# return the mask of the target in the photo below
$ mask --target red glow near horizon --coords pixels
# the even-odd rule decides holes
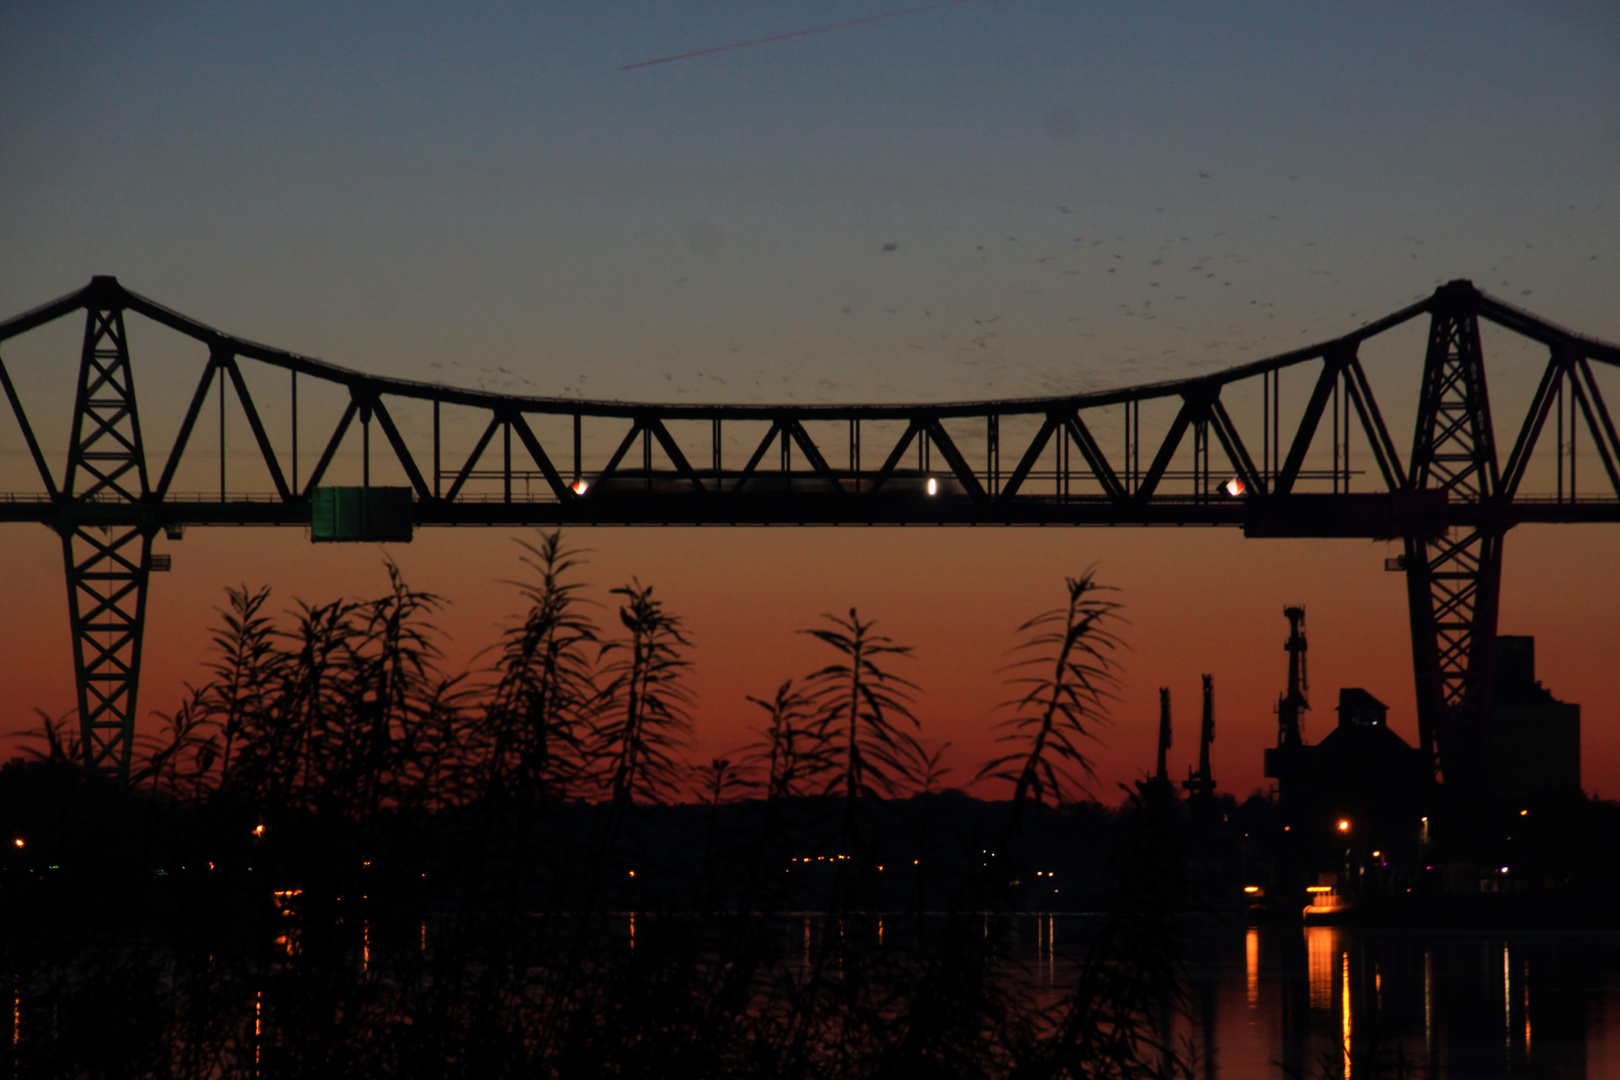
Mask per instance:
[[[1000,704],[1012,696],[1003,670],[1018,624],[1061,603],[1064,578],[1093,565],[1125,605],[1123,686],[1090,750],[1098,774],[1091,795],[1116,802],[1119,787],[1151,770],[1157,735],[1157,686],[1171,686],[1178,730],[1195,731],[1199,673],[1214,672],[1224,728],[1211,757],[1218,789],[1242,798],[1265,785],[1260,754],[1277,740],[1275,705],[1286,678],[1284,602],[1303,602],[1311,612],[1312,712],[1306,713],[1306,738],[1313,743],[1329,732],[1336,688],[1360,685],[1391,704],[1390,727],[1414,745],[1417,737],[1403,579],[1382,569],[1384,546],[1360,541],[1264,541],[1222,530],[890,529],[577,529],[566,538],[587,555],[578,573],[604,627],[614,624],[611,588],[637,576],[686,621],[694,643],[691,685],[699,698],[690,761],[732,757],[757,723],[746,695],[762,696],[825,661],[799,630],[853,604],[898,642],[915,647],[900,672],[921,686],[915,708],[928,746],[948,744],[944,784],[998,798],[994,783],[971,784],[979,763],[993,755]],[[526,577],[517,542],[534,534],[515,530],[422,530],[410,545],[312,546],[298,530],[195,530],[173,544],[176,571],[157,580],[149,601],[139,732],[150,735],[203,678],[225,585],[271,585],[277,614],[295,603],[374,596],[385,586],[384,557],[396,559],[410,584],[451,601],[438,619],[447,672],[472,668],[523,606],[513,580]],[[1608,558],[1612,528],[1517,529],[1510,539],[1501,621],[1503,632],[1537,635],[1538,677],[1561,699],[1583,705],[1584,787],[1607,798],[1620,792],[1620,737],[1605,720],[1620,704],[1604,656],[1619,647],[1611,614],[1620,603],[1620,583],[1591,572]],[[0,733],[38,728],[37,706],[58,717],[72,708],[72,672],[58,539],[45,528],[8,530],[14,563],[36,569],[4,580],[6,609],[27,614],[0,622]],[[1173,769],[1196,756],[1196,739],[1175,740]]]

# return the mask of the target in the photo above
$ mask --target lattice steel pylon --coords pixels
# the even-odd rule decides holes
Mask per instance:
[[[383,543],[425,527],[778,526],[1225,526],[1262,538],[1404,537],[1422,744],[1448,780],[1466,787],[1485,760],[1503,534],[1516,523],[1620,524],[1620,436],[1593,371],[1620,372],[1620,346],[1563,329],[1457,282],[1339,337],[1187,379],[1045,397],[926,403],[661,404],[510,394],[373,375],[231,336],[98,276],[87,287],[0,322],[0,344],[82,310],[88,312],[66,482],[40,447],[19,390],[0,361],[0,391],[40,478],[0,493],[0,523],[43,523],[63,537],[87,763],[112,774],[128,771],[146,587],[155,529],[177,536],[187,526],[289,526],[311,528],[311,539]],[[183,420],[148,480],[122,319],[135,314],[208,349]],[[1433,321],[1411,463],[1393,441],[1357,352],[1362,344],[1426,315]],[[1499,467],[1477,331],[1481,319],[1551,351],[1538,388]],[[314,531],[317,496],[328,506],[372,486],[371,418],[408,485],[381,488],[389,513]],[[225,489],[224,397],[233,392],[270,483],[232,494]],[[219,493],[170,491],[185,462],[208,456],[193,437],[216,379],[221,390]],[[338,417],[314,409],[319,452],[313,468],[299,472],[300,379],[348,398]],[[1519,493],[1545,426],[1557,443],[1557,495]],[[243,370],[288,377],[286,405],[262,414]],[[1353,413],[1371,453],[1370,489],[1350,490]],[[1315,380],[1303,409],[1283,427],[1283,376]],[[1314,438],[1331,424],[1332,470],[1306,467]],[[359,489],[344,486],[335,462],[360,442]],[[1123,457],[1101,433],[1123,418]],[[847,465],[827,434],[848,429]],[[1260,390],[1259,414],[1244,404],[1246,387]],[[265,419],[279,412],[290,421],[285,436]],[[1589,488],[1575,489],[1577,458]]]
[[[86,764],[93,771],[127,779],[133,739],[153,528],[145,526],[89,524],[97,504],[133,504],[145,500],[150,491],[122,310],[112,289],[106,299],[88,304],[66,471],[57,498],[83,510],[58,528],[63,542],[82,740]]]
[[[1422,749],[1439,767],[1448,787],[1477,791],[1483,781],[1492,691],[1504,529],[1486,519],[1436,539],[1406,538],[1405,559]],[[1408,483],[1411,488],[1445,490],[1450,503],[1490,504],[1501,487],[1476,311],[1478,294],[1468,282],[1453,282],[1437,291],[1433,308]]]

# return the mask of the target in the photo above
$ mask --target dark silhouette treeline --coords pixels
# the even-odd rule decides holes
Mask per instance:
[[[682,621],[638,581],[612,591],[617,609],[600,621],[577,577],[579,560],[554,533],[526,550],[525,612],[472,673],[445,673],[431,619],[444,601],[411,588],[391,566],[391,590],[377,600],[300,604],[278,619],[267,591],[230,590],[206,680],[142,747],[128,787],[82,772],[68,722],[43,722],[32,755],[0,769],[0,816],[9,846],[0,873],[0,972],[13,999],[9,1062],[14,1076],[1111,1077],[1190,1075],[1202,1051],[1186,1035],[1177,919],[1189,903],[1175,800],[1158,785],[1138,785],[1117,812],[1078,800],[1115,682],[1119,606],[1089,574],[1068,580],[1064,604],[1020,627],[1007,677],[1013,692],[999,753],[979,774],[1008,783],[1010,799],[987,804],[942,790],[939,756],[923,750],[909,682],[895,669],[908,652],[852,609],[807,631],[825,647],[823,666],[757,699],[759,730],[735,758],[693,767],[681,757],[693,720],[691,644]],[[1062,988],[1041,990],[1019,974],[1018,911],[1091,909]]]

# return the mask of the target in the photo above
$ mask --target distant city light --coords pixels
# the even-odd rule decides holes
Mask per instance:
[[[1260,893],[1261,891],[1260,887],[1255,885],[1249,885],[1244,887],[1244,891],[1246,894],[1255,895]]]
[[[1528,816],[1528,809],[1521,809],[1520,813],[1519,811],[1520,816]]]
[[[25,847],[25,840],[21,838],[15,838],[14,841],[14,846],[20,849]]]
[[[1342,833],[1350,831],[1351,824],[1348,819],[1340,819],[1337,824],[1337,829]]]
[[[934,478],[930,477],[927,481],[926,489],[929,496],[936,496],[938,489],[938,481]]]
[[[1246,490],[1246,486],[1243,480],[1238,477],[1233,477],[1224,484],[1223,488],[1228,495],[1235,498],[1243,495]]]
[[[265,832],[265,828],[263,824],[258,824],[252,831],[252,835],[257,838],[262,838]]]

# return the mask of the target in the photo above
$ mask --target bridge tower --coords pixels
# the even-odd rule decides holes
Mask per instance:
[[[65,474],[55,499],[68,510],[56,528],[63,542],[82,744],[87,766],[95,772],[127,779],[135,720],[153,527],[129,524],[129,506],[146,501],[150,492],[119,288],[113,278],[96,278],[88,291],[85,328]],[[97,509],[110,503],[126,509],[97,524]]]
[[[1504,528],[1491,523],[1489,515],[1476,515],[1479,522],[1435,539],[1406,538],[1405,558],[1421,749],[1440,769],[1449,787],[1476,789],[1483,776],[1494,665]],[[1433,305],[1408,482],[1413,489],[1445,490],[1450,504],[1490,505],[1501,486],[1478,327],[1477,292],[1469,282],[1457,280],[1436,291]]]

